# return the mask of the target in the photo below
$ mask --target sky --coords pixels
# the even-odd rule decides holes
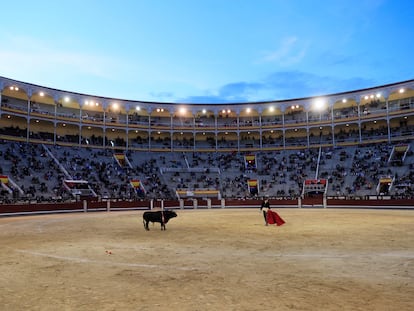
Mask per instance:
[[[414,79],[414,24],[413,19],[414,1],[394,0],[127,0],[113,1],[109,0],[33,1],[21,0],[17,2],[2,1],[0,23],[0,76],[58,89],[92,95],[131,100],[172,103],[241,103],[292,99],[344,92]]]

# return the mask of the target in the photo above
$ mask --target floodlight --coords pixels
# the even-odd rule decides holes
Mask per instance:
[[[323,99],[317,99],[316,101],[315,99],[314,106],[313,104],[314,109],[320,111],[324,109],[325,107],[325,103]]]

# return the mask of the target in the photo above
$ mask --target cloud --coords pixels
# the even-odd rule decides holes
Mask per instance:
[[[284,72],[277,72],[270,75],[264,80],[264,87],[275,90],[275,95],[280,99],[296,98],[316,96],[334,93],[349,91],[367,87],[375,85],[375,81],[368,79],[359,77],[349,78],[341,78],[330,76],[322,76],[310,73],[298,71],[286,71]],[[283,95],[281,97],[276,95]]]
[[[72,89],[71,80],[79,84],[72,87],[77,91],[92,94],[91,89],[96,85],[104,85],[110,96],[115,96],[114,90],[118,84],[120,88],[120,94],[124,94],[126,86],[132,88],[137,91],[136,81],[133,75],[139,72],[120,59],[109,57],[102,53],[92,53],[85,50],[74,50],[46,42],[23,37],[18,37],[4,41],[7,42],[0,51],[0,71],[2,75],[15,79],[57,88]],[[327,75],[323,76],[302,71],[284,70],[286,71],[276,71],[256,81],[236,81],[225,84],[215,89],[207,89],[200,91],[200,87],[194,88],[198,94],[194,96],[178,96],[181,87],[180,83],[175,86],[173,91],[155,92],[150,93],[147,100],[165,102],[200,103],[237,103],[280,100],[313,96],[349,91],[377,85],[374,80],[359,77],[347,78],[336,77]],[[298,42],[296,37],[285,38],[281,47],[272,53],[268,53],[265,58],[267,61],[290,62],[298,61],[305,53],[305,49],[300,49],[295,53],[291,53],[297,48]],[[346,57],[339,55],[331,54],[326,58],[329,63],[346,65],[350,60]],[[144,94],[150,86],[140,82],[140,88]],[[128,78],[128,83],[119,83],[120,76]],[[96,94],[105,95],[97,89]],[[143,101],[142,94],[136,96]],[[79,89],[80,82],[83,89]]]
[[[205,95],[201,96],[191,96],[180,99],[180,102],[187,103],[241,103],[267,101],[283,100],[324,95],[349,91],[375,86],[377,82],[373,80],[359,77],[345,78],[344,79],[330,76],[321,76],[305,72],[297,71],[279,71],[269,75],[262,80],[257,82],[236,82],[223,85],[217,91],[207,91]]]
[[[267,51],[263,53],[265,55],[258,62],[265,62],[265,63],[269,62],[276,63],[281,66],[289,66],[300,62],[306,55],[306,49],[307,51],[306,45],[301,47],[299,43],[298,37],[292,36],[283,39],[280,46],[276,50],[272,51]]]
[[[105,79],[111,79],[113,71],[123,65],[119,60],[97,53],[92,53],[81,49],[73,50],[73,48],[59,47],[48,42],[35,39],[28,37],[13,37],[12,39],[8,38],[5,39],[5,43],[0,51],[0,70],[3,74],[13,78],[31,81],[38,80],[39,77],[50,77],[49,80],[56,80],[56,76],[62,76],[61,72],[72,77],[81,76],[87,76]]]
[[[232,102],[234,101],[229,101],[226,99],[216,95],[206,95],[204,96],[200,95],[202,96],[190,96],[181,99],[177,101],[181,103],[194,104],[223,104]]]
[[[263,88],[263,84],[255,82],[251,83],[247,82],[236,82],[223,85],[223,86],[218,89],[213,91],[206,91],[204,95],[198,96],[191,96],[180,99],[180,102],[187,103],[210,103],[214,104],[223,103],[240,103],[248,101],[253,98],[257,97],[257,93]]]
[[[318,61],[321,65],[322,63],[327,68],[335,66],[351,66],[355,67],[361,64],[361,62],[362,56],[358,55],[350,55],[340,54],[333,51],[325,51],[325,52],[319,55],[318,57]]]
[[[174,102],[174,93],[172,92],[151,92],[149,93],[150,97],[157,99],[156,100],[156,101],[165,102]]]

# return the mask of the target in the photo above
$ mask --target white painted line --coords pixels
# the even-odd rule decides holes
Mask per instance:
[[[93,260],[85,258],[72,257],[55,255],[19,249],[13,249],[17,252],[23,253],[36,256],[45,257],[61,260],[73,262],[78,263],[88,263],[101,264],[117,266],[136,267],[148,268],[165,269],[173,269],[187,271],[191,271],[196,270],[196,268],[178,267],[174,266],[156,265],[151,264],[131,263],[114,262],[108,261]]]
[[[358,254],[320,254],[316,253],[292,254],[282,254],[284,253],[276,254],[270,254],[266,256],[268,257],[276,257],[311,258],[369,258],[374,256],[376,257],[380,256],[381,257],[386,257],[401,258],[414,259],[414,253],[409,253],[398,252],[394,253],[380,253]]]

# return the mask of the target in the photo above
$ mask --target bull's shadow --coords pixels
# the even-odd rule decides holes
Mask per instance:
[[[166,230],[166,225],[171,218],[177,217],[177,215],[175,211],[171,210],[165,210],[163,211],[147,211],[143,213],[143,222],[145,230],[149,231],[149,222],[153,222],[153,223],[157,222],[161,224],[161,230]]]

